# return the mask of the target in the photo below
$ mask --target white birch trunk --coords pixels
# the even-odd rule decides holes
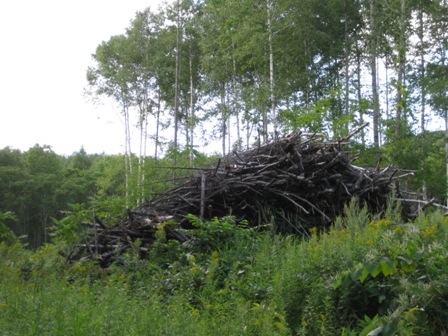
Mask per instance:
[[[173,163],[174,169],[177,165],[178,138],[178,129],[179,119],[178,121],[179,113],[179,92],[180,70],[180,58],[181,36],[181,15],[180,0],[177,0],[177,20],[176,43],[175,64],[176,62],[175,69],[175,92],[174,123],[174,152]],[[176,169],[173,170],[173,180],[176,176]]]
[[[403,95],[403,91],[405,88],[404,80],[405,72],[406,50],[406,0],[401,0],[400,19],[399,25],[400,33],[398,51],[398,64],[397,85],[396,108],[396,121],[395,136],[397,140],[401,137],[402,129],[402,124],[406,116],[404,115],[405,111],[404,105],[405,103]]]
[[[193,166],[194,156],[194,135],[195,117],[194,108],[195,110],[194,97],[194,90],[193,75],[192,54],[190,51],[190,58],[189,62],[190,72],[190,115],[189,120],[187,126],[188,129],[189,127],[189,158],[191,168]]]
[[[375,146],[379,146],[379,119],[380,115],[379,102],[378,90],[377,79],[377,59],[376,26],[375,0],[370,0],[370,26],[371,34],[370,38],[371,40],[370,51],[371,55],[370,64],[371,68],[372,88],[372,94],[373,116],[373,141]]]
[[[273,42],[272,24],[271,9],[271,4],[269,0],[266,0],[267,14],[268,39],[269,47],[269,88],[270,96],[271,110],[274,133],[275,137],[277,137],[277,122],[276,111],[275,94],[274,89],[275,89],[274,66]],[[267,133],[267,128],[266,131]]]

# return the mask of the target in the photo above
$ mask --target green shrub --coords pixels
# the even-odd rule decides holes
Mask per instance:
[[[17,239],[15,235],[11,229],[7,226],[6,222],[9,221],[17,221],[17,219],[15,215],[11,212],[3,212],[5,213],[0,212],[0,243],[4,242],[9,245],[14,244],[14,242],[18,240]]]
[[[332,228],[325,232],[311,231],[311,237],[306,240],[291,236],[280,236],[268,231],[258,233],[228,217],[205,222],[190,217],[195,226],[192,242],[180,244],[161,235],[145,261],[132,252],[121,256],[109,269],[100,269],[94,262],[83,260],[70,265],[58,254],[58,246],[46,245],[35,252],[28,251],[18,243],[11,245],[0,243],[0,327],[4,335],[40,334],[45,335],[87,334],[108,335],[208,335],[212,334],[235,335],[366,335],[371,332],[380,332],[384,335],[432,335],[448,331],[448,219],[438,212],[422,215],[411,223],[404,223],[399,215],[399,207],[393,205],[381,216],[372,216],[354,203],[345,208],[345,216],[338,219]]]

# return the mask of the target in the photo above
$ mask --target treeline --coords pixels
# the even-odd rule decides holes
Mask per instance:
[[[372,126],[357,139],[364,146],[397,146],[400,141],[425,130],[436,116],[445,117],[448,103],[447,94],[448,79],[446,57],[448,29],[448,5],[445,0],[259,0],[174,0],[158,10],[148,9],[137,13],[123,33],[101,43],[93,54],[94,64],[87,70],[88,90],[95,97],[106,96],[115,100],[121,107],[125,122],[127,155],[131,153],[130,142],[132,120],[137,120],[141,135],[140,156],[145,157],[147,139],[151,139],[154,157],[159,157],[161,147],[177,150],[191,150],[213,138],[221,140],[221,150],[223,154],[249,146],[255,141],[264,142],[280,133],[298,129],[321,133],[330,138],[342,135],[355,126],[370,120]]]
[[[360,134],[352,150],[360,150],[360,165],[393,164],[418,172],[410,186],[427,197],[437,197],[441,203],[446,199],[445,143],[442,132],[427,132],[427,125],[436,115],[446,119],[448,77],[446,59],[448,28],[448,5],[445,0],[293,0],[209,0],[199,1],[177,0],[157,10],[148,9],[137,13],[123,33],[101,43],[93,55],[93,65],[87,70],[88,92],[95,98],[104,96],[114,100],[121,108],[124,119],[126,147],[123,155],[89,155],[82,150],[68,157],[61,157],[45,146],[35,146],[25,153],[7,147],[0,152],[0,212],[12,211],[18,220],[12,224],[17,234],[27,234],[31,246],[38,246],[48,238],[48,228],[76,203],[96,211],[113,203],[133,206],[163,186],[152,181],[170,179],[181,171],[154,168],[158,166],[201,166],[210,159],[198,153],[212,139],[220,139],[222,154],[264,143],[282,133],[299,130],[322,133],[323,138],[336,138],[368,120],[372,123],[367,132]],[[140,149],[131,149],[131,130],[136,121],[140,132]]]
[[[72,224],[73,233],[77,231],[81,220],[92,221],[95,213],[112,225],[120,220],[125,213],[126,208],[132,208],[149,199],[156,193],[167,189],[173,181],[173,172],[176,171],[176,177],[181,180],[183,175],[192,173],[189,169],[172,169],[173,153],[169,153],[162,158],[146,157],[143,165],[139,166],[139,158],[133,154],[131,158],[133,168],[127,186],[125,168],[126,159],[124,155],[87,154],[83,148],[67,157],[56,154],[49,146],[36,145],[25,152],[7,147],[0,149],[0,241],[15,240],[10,234],[9,228],[18,236],[27,236],[22,239],[33,248],[51,241],[53,229],[57,229],[59,223],[64,227],[70,227],[63,220],[68,217],[77,219]],[[438,202],[444,203],[446,187],[445,176],[444,136],[443,132],[426,132],[420,135],[411,137],[403,143],[399,151],[367,149],[361,146],[353,146],[351,154],[359,156],[355,163],[359,165],[372,167],[377,164],[378,155],[384,159],[380,163],[385,166],[391,163],[393,159],[400,162],[400,167],[415,170],[416,174],[410,181],[401,181],[408,184],[408,189],[436,198]],[[188,149],[178,153],[178,168],[201,167],[215,167],[218,162],[216,156],[207,156],[195,151],[192,158]],[[72,233],[66,231],[65,238],[69,237]],[[145,176],[145,181],[140,180],[140,176]],[[79,217],[69,216],[77,213]]]
[[[172,162],[169,156],[156,162],[150,158],[146,159],[146,164],[143,168],[149,177],[144,185],[137,187],[135,178],[130,178],[130,185],[132,192],[126,194],[124,155],[87,154],[83,148],[67,157],[56,154],[49,146],[36,145],[25,152],[7,147],[0,150],[0,225],[7,225],[18,236],[27,236],[23,239],[32,248],[39,246],[51,240],[53,226],[70,212],[83,210],[93,217],[93,212],[104,213],[109,217],[122,214],[128,206],[134,206],[143,199],[148,199],[152,193],[159,191],[165,187],[164,182],[156,183],[171,178],[172,171],[168,169],[160,169],[156,166],[168,165]],[[206,158],[198,154],[195,160],[196,164],[204,164]],[[0,231],[1,235],[0,240],[4,240],[9,233],[4,227]],[[133,157],[132,161],[137,165],[137,158]]]

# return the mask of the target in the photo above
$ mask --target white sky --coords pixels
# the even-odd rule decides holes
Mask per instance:
[[[94,64],[91,55],[102,41],[106,41],[113,35],[123,34],[137,12],[149,7],[155,11],[163,0],[1,0],[0,6],[0,149],[7,146],[25,151],[36,144],[51,146],[56,153],[63,155],[69,155],[79,150],[83,145],[87,153],[103,153],[111,154],[123,152],[124,134],[117,109],[112,105],[95,106],[83,96],[83,90],[86,86],[86,71],[88,66]]]

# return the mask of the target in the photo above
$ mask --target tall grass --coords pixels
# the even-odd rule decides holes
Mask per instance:
[[[381,329],[384,335],[438,335],[448,330],[448,223],[445,217],[437,213],[419,216],[413,223],[403,223],[396,208],[389,209],[386,216],[371,216],[364,210],[351,203],[332,228],[325,232],[314,231],[309,239],[275,235],[270,232],[258,233],[227,218],[204,223],[196,219],[196,239],[187,246],[158,241],[147,260],[140,260],[132,254],[125,255],[113,266],[104,271],[88,260],[68,265],[58,254],[58,246],[47,245],[35,252],[27,251],[17,243],[11,246],[0,243],[0,329],[3,335],[240,335],[358,335]]]

